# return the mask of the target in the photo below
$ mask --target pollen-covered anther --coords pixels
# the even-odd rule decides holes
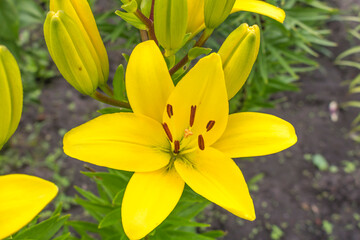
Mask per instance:
[[[184,137],[186,138],[194,134],[193,133],[190,129],[189,129],[185,129]]]
[[[168,126],[166,123],[164,123],[162,124],[166,134],[168,138],[172,143],[173,141],[172,135]]]
[[[194,123],[196,110],[196,106],[191,106],[190,121],[190,127],[192,127]]]
[[[198,145],[201,150],[204,150],[205,149],[205,145],[203,136],[201,135],[199,135],[198,138]]]
[[[207,131],[207,132],[211,130],[214,126],[215,125],[215,121],[211,120],[212,121],[209,121],[206,127]]]
[[[177,140],[175,140],[174,143],[174,153],[177,154],[179,153],[180,147],[180,142]]]
[[[172,105],[168,104],[167,105],[167,109],[166,107],[168,116],[170,119],[173,115],[173,109]]]

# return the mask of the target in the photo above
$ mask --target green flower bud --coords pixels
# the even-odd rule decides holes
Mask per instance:
[[[17,128],[21,117],[23,101],[23,91],[20,72],[18,65],[15,59],[8,49],[4,46],[0,45],[0,110],[1,114],[0,121],[0,150],[3,146],[13,134]]]
[[[258,26],[254,25],[250,27],[245,23],[241,25],[230,34],[222,45],[218,53],[221,57],[224,71],[227,90],[228,94],[228,98],[231,99],[241,88],[243,86],[249,75],[257,57],[259,51],[260,41],[260,31]]]
[[[160,44],[165,50],[165,56],[169,56],[173,54],[180,48],[183,46],[184,38],[186,33],[187,25],[187,0],[156,0],[154,8],[154,25],[156,37]]]
[[[101,77],[101,72],[99,72],[100,68],[97,61],[93,57],[96,53],[93,45],[88,37],[83,35],[83,33],[78,25],[66,14],[63,11],[53,12],[52,11],[48,13],[44,26],[44,34],[47,46],[51,56],[64,78],[76,89],[83,94],[92,95],[99,85]]]
[[[206,28],[213,29],[214,29],[219,26],[222,22],[224,22],[230,13],[234,5],[236,0],[205,0],[204,11],[205,24]]]
[[[99,75],[99,85],[105,85],[108,79],[109,73],[109,62],[107,53],[99,32],[93,15],[90,7],[87,0],[50,0],[50,11],[56,12],[60,10],[64,11],[76,24],[80,30],[78,34],[82,34],[83,38],[88,38],[88,40],[95,50],[96,51],[91,51],[92,59],[95,61]]]

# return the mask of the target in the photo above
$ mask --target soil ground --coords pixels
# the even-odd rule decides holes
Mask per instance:
[[[211,221],[214,229],[222,229],[227,232],[225,240],[256,239],[316,240],[321,239],[353,240],[360,239],[360,148],[359,144],[346,137],[352,121],[358,112],[354,109],[340,110],[338,123],[330,120],[329,103],[333,101],[343,103],[355,97],[348,94],[347,87],[341,84],[355,75],[354,70],[334,66],[332,58],[319,57],[320,69],[304,76],[300,79],[301,91],[297,93],[286,93],[275,96],[288,99],[275,109],[265,111],[287,120],[293,124],[298,136],[298,143],[288,150],[274,155],[246,160],[236,160],[247,180],[260,175],[260,180],[253,184],[251,194],[255,204],[257,219],[253,222],[242,220],[215,206],[211,206],[205,216],[207,222]],[[42,163],[43,159],[56,155],[55,165],[59,165],[58,176],[65,176],[71,182],[62,186],[66,194],[71,196],[76,193],[71,185],[78,185],[84,188],[93,188],[94,184],[78,171],[85,170],[82,162],[69,158],[62,154],[54,154],[61,146],[62,135],[68,130],[85,122],[95,116],[94,112],[101,107],[96,101],[80,95],[61,78],[56,78],[46,85],[41,94],[41,107],[34,105],[26,107],[19,129],[11,142],[12,147],[30,157],[39,164],[35,166],[23,161],[20,169],[15,165],[10,169],[3,170],[3,173],[15,172],[23,172],[49,179],[53,179],[53,171],[49,170],[46,164]],[[332,39],[339,43],[338,47],[332,49],[334,57],[349,47],[346,37],[345,26],[339,22],[333,22],[328,25],[333,31]],[[332,170],[320,171],[311,159],[317,154],[323,155]],[[121,59],[121,51],[112,51],[109,55],[112,63],[120,63]],[[347,8],[358,1],[335,2],[339,8]],[[82,212],[77,206],[70,205],[70,212],[76,214]],[[111,71],[113,75],[117,65],[112,65]],[[40,153],[34,151],[35,146],[43,151]],[[353,163],[353,168],[349,169],[348,162]],[[39,129],[36,135],[29,133]]]

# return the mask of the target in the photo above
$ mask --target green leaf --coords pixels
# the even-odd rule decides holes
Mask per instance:
[[[125,21],[135,27],[139,29],[140,30],[148,30],[147,26],[140,20],[139,19],[136,15],[132,13],[128,13],[117,10],[115,13],[119,16]]]
[[[225,232],[220,230],[212,230],[214,231],[209,231],[201,234],[201,235],[216,239],[220,238],[224,236],[225,236]]]
[[[127,101],[126,96],[125,77],[125,73],[124,68],[122,64],[120,64],[117,69],[114,76],[113,80],[114,98],[120,101]]]
[[[128,63],[130,56],[128,54],[124,53],[122,53],[122,55],[127,63]]]
[[[171,230],[167,231],[165,231],[160,234],[163,236],[158,239],[175,240],[214,240],[212,237],[208,237],[200,234],[190,232]]]
[[[122,8],[129,13],[133,13],[137,10],[138,6],[137,1],[135,0],[130,0],[129,2],[121,6],[121,8]]]
[[[103,187],[107,188],[111,193],[112,197],[116,195],[121,189],[125,189],[126,185],[127,185],[128,181],[121,176],[113,173],[99,172],[94,173],[92,172],[80,172],[88,177],[92,177],[96,180],[101,183]]]
[[[89,191],[87,191],[77,186],[74,186],[75,190],[83,196],[83,197],[92,202],[95,203],[106,205],[108,205],[110,206],[107,201],[98,197],[91,192]]]
[[[70,216],[71,215],[67,215],[60,217],[57,215],[46,220],[23,231],[19,234],[18,234],[12,239],[17,240],[35,239],[38,240],[49,240],[57,233],[67,220]]]
[[[188,54],[189,60],[192,60],[198,57],[203,54],[207,55],[213,50],[210,48],[195,47],[191,49],[190,50]]]
[[[118,225],[115,227],[120,227],[122,226],[121,221],[121,208],[119,207],[120,208],[116,208],[112,211],[107,214],[100,222],[98,226],[99,229],[106,227],[108,227],[114,225]]]
[[[66,233],[60,236],[53,239],[54,240],[68,240],[70,238],[71,234],[69,231],[68,233]]]
[[[107,107],[109,108],[104,108],[97,111],[98,113],[105,114],[109,114],[121,112],[124,112],[124,109],[122,109],[115,107]]]

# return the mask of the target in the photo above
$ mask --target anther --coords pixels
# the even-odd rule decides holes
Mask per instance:
[[[198,138],[198,144],[200,149],[203,150],[205,149],[204,139],[202,135],[199,135]]]
[[[214,127],[215,123],[216,122],[212,120],[210,121],[209,121],[206,127],[207,131],[209,131]]]
[[[170,119],[173,115],[173,110],[172,105],[168,104],[167,105],[167,113]]]
[[[180,142],[177,140],[175,140],[174,143],[174,153],[177,154],[179,153],[180,147]]]
[[[172,135],[167,124],[165,123],[162,124],[166,134],[168,138],[172,143],[173,140]]]
[[[196,106],[191,106],[190,122],[190,127],[192,127],[194,123],[195,116],[196,110]]]

